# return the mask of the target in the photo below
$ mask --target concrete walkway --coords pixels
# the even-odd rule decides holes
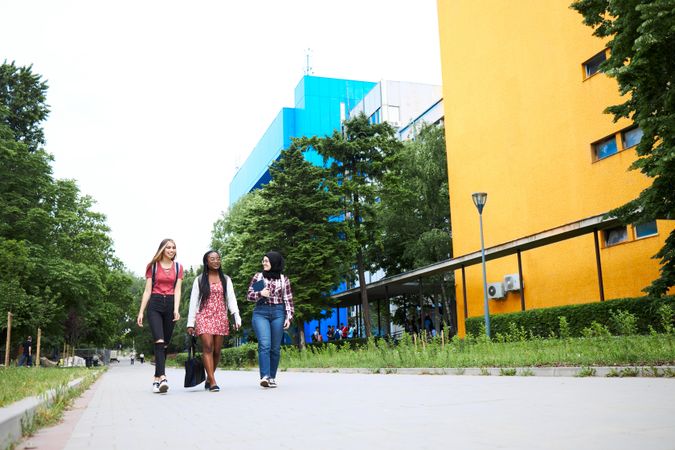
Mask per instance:
[[[258,387],[257,372],[217,371],[217,379],[223,391],[216,393],[205,392],[202,388],[182,389],[183,370],[169,369],[170,392],[166,395],[152,394],[151,388],[152,365],[125,362],[112,367],[85,395],[63,424],[40,432],[21,448],[82,450],[87,449],[321,449],[339,447],[353,450],[378,448],[397,449],[636,449],[675,449],[675,380],[659,378],[576,378],[414,375],[380,375],[284,372],[278,375],[279,388],[274,390]]]

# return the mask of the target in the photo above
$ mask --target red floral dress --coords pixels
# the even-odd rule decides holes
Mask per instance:
[[[210,296],[200,305],[200,309],[197,313],[195,322],[197,335],[208,334],[225,336],[229,336],[229,323],[227,315],[227,308],[224,299],[222,282],[210,283]]]

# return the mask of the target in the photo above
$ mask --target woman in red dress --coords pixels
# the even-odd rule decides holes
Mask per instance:
[[[220,255],[215,251],[211,250],[203,256],[204,269],[202,274],[195,279],[191,294],[187,325],[187,332],[192,335],[199,335],[202,345],[202,357],[207,375],[205,388],[212,392],[218,392],[220,389],[215,380],[214,373],[220,359],[220,354],[224,339],[229,333],[228,310],[233,317],[235,330],[241,326],[241,319],[231,279],[222,272]]]

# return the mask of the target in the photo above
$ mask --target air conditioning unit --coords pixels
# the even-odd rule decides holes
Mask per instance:
[[[520,290],[521,286],[521,282],[520,278],[518,274],[512,274],[504,276],[504,287],[507,292],[512,291],[516,291]]]
[[[489,283],[487,289],[488,297],[492,299],[503,299],[505,296],[504,285],[500,281],[495,283]]]

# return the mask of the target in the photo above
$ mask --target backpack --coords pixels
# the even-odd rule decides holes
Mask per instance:
[[[180,269],[181,268],[180,263],[176,262],[174,262],[175,266],[175,270],[176,278],[175,278],[173,287],[175,288],[179,277]],[[152,266],[152,287],[154,288],[155,283],[156,273],[157,262],[155,262]]]

